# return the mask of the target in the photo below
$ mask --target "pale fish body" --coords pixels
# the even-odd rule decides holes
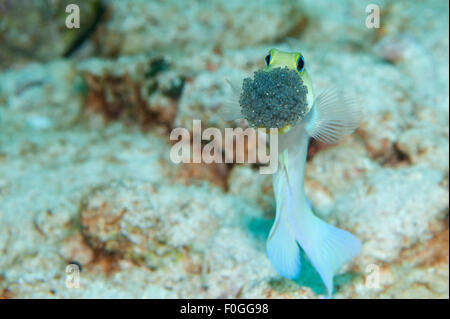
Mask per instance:
[[[332,143],[349,134],[356,128],[361,114],[356,106],[339,94],[337,90],[332,89],[326,91],[315,100],[313,95],[311,81],[302,61],[302,68],[299,70],[297,61],[304,58],[300,53],[289,53],[271,49],[270,54],[270,60],[266,68],[269,72],[271,68],[280,67],[286,67],[297,70],[308,90],[307,96],[309,112],[305,119],[279,136],[280,151],[279,156],[279,168],[273,177],[273,185],[276,201],[276,218],[267,241],[267,250],[268,256],[278,273],[284,277],[294,279],[301,275],[300,247],[304,250],[307,256],[320,275],[330,295],[333,291],[333,277],[343,265],[359,254],[361,247],[360,241],[353,235],[346,231],[335,227],[319,219],[312,211],[304,189],[304,181],[306,161],[309,140],[311,136],[325,142]]]
[[[315,98],[310,78],[306,70],[303,55],[298,52],[283,52],[272,48],[266,59],[266,68],[263,70],[268,72],[285,68],[296,70],[307,89],[306,98],[306,116],[302,118],[294,125],[287,125],[279,129],[279,137],[278,170],[273,176],[273,186],[276,202],[276,217],[268,238],[266,250],[271,263],[280,275],[290,279],[301,277],[301,253],[299,249],[303,249],[309,259],[318,272],[326,287],[329,295],[333,294],[333,278],[342,266],[358,255],[361,249],[361,243],[355,236],[346,231],[330,225],[314,215],[308,200],[305,194],[304,183],[306,160],[309,140],[312,137],[326,143],[335,143],[344,137],[352,133],[359,123],[362,113],[358,105],[343,95],[340,90],[334,88],[328,89]],[[224,119],[236,119],[242,117],[240,105],[238,101],[242,91],[230,83],[235,95],[221,112]]]

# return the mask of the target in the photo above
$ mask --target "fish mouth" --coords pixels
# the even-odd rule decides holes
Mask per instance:
[[[287,125],[284,127],[279,129],[278,131],[281,135],[282,134],[286,133],[292,129],[292,126],[291,125]]]
[[[280,133],[284,133],[288,131],[307,115],[308,111],[307,95],[308,90],[302,79],[295,70],[280,67],[267,70],[262,70],[254,72],[254,78],[248,78],[244,79],[239,101],[242,115],[252,127],[273,128],[278,128]]]

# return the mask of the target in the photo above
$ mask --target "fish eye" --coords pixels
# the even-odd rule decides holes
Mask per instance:
[[[265,58],[266,65],[267,67],[270,63],[271,58],[271,54],[269,53]]]
[[[298,72],[302,72],[304,68],[304,60],[302,56],[300,56],[297,61],[297,70]]]

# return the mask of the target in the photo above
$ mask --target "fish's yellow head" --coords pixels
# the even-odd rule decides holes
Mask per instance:
[[[305,59],[302,53],[298,52],[286,52],[273,48],[268,53],[265,58],[266,66],[264,70],[269,71],[275,68],[284,68],[286,67],[292,70],[296,70],[298,74],[301,78],[306,86],[308,90],[307,97],[309,110],[311,109],[314,97],[310,78],[306,70],[306,66]]]
[[[313,98],[311,82],[305,68],[305,61],[303,55],[298,52],[285,52],[275,49],[271,49],[265,59],[266,63],[266,67],[262,70],[255,72],[254,80],[248,78],[244,80],[243,88],[240,99],[240,103],[242,107],[242,113],[252,126],[268,128],[269,127],[274,127],[278,128],[280,133],[284,133],[288,131],[300,121],[302,121],[312,108],[313,102]]]
[[[285,52],[275,49],[271,49],[266,57],[265,56],[266,68],[267,70],[272,68],[279,67],[283,68],[286,67],[290,69],[297,70],[301,75],[305,71],[305,67],[304,59],[303,55],[299,52]]]

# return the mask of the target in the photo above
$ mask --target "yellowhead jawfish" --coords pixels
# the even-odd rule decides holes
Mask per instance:
[[[314,215],[304,190],[304,177],[308,144],[310,137],[326,143],[334,143],[353,132],[359,122],[362,113],[355,102],[347,98],[337,88],[329,88],[315,98],[313,93],[311,81],[306,69],[304,56],[298,52],[288,52],[272,49],[266,57],[266,67],[262,70],[255,72],[254,79],[246,78],[240,90],[233,87],[236,102],[227,105],[228,109],[223,114],[229,119],[245,118],[251,126],[268,128],[275,127],[280,131],[278,160],[279,168],[273,176],[273,186],[276,202],[276,217],[267,241],[267,254],[274,267],[281,276],[292,279],[297,278],[301,275],[301,248],[309,259],[320,275],[330,296],[333,291],[333,277],[343,265],[360,253],[361,242],[351,233],[328,224]]]

